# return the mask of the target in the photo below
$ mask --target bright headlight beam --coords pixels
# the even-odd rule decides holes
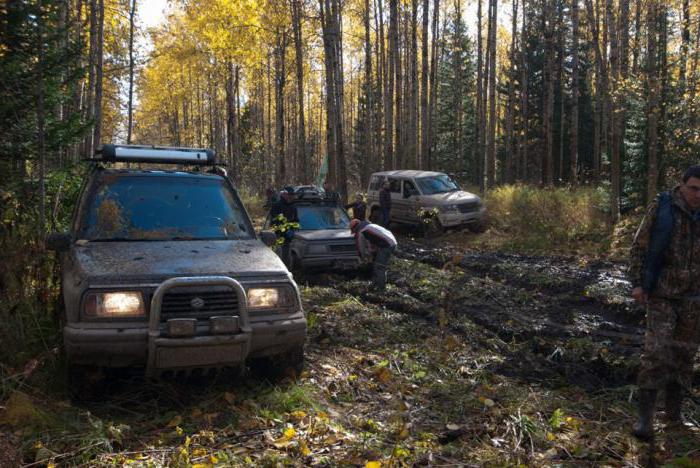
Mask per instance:
[[[87,316],[98,317],[128,317],[141,316],[145,315],[145,310],[142,292],[132,291],[130,292],[105,292],[101,293],[97,292],[88,294],[85,303],[85,308],[84,312]]]
[[[279,305],[280,291],[276,288],[252,288],[247,291],[248,302],[248,306],[252,308],[269,308],[276,307]]]

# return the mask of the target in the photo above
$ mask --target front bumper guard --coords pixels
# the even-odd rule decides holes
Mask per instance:
[[[156,289],[151,302],[148,336],[148,357],[145,375],[149,377],[155,376],[165,370],[205,367],[237,366],[242,364],[247,357],[251,346],[252,329],[248,312],[246,291],[238,281],[226,276],[202,276],[198,277],[177,277],[166,280]],[[187,337],[174,337],[164,336],[165,324],[161,323],[161,311],[164,295],[171,289],[179,287],[200,287],[203,286],[225,286],[237,293],[238,303],[238,314],[237,319],[240,326],[237,333],[212,334]]]

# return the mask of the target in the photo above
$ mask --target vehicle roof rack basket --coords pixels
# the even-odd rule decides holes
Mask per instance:
[[[216,164],[215,152],[211,149],[197,148],[168,147],[144,145],[123,145],[105,144],[95,152],[98,157],[91,160],[98,162],[136,162],[158,164],[179,164],[212,165]]]

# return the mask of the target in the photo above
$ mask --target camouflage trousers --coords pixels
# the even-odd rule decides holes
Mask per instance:
[[[642,389],[654,389],[661,390],[669,383],[673,382],[678,383],[687,390],[691,389],[694,360],[700,340],[700,299],[664,299],[651,297],[647,304],[646,321],[647,325],[643,352],[641,357],[640,368],[638,376],[638,386]]]

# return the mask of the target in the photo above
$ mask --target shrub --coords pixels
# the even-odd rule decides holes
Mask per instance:
[[[606,203],[606,195],[604,191],[585,187],[573,189],[569,187],[541,188],[524,185],[505,185],[488,192],[485,199],[488,210],[489,222],[491,226],[507,235],[514,247],[523,248],[530,250],[546,250],[581,242],[600,242],[608,239],[611,231],[610,219],[604,210]]]

